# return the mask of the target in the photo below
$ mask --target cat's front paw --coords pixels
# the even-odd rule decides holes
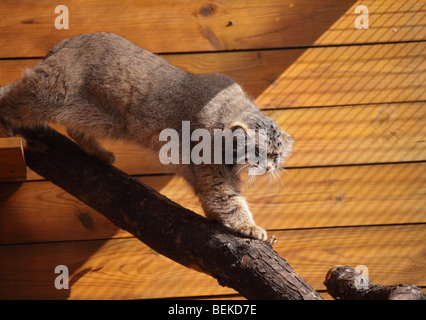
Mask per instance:
[[[242,235],[256,239],[258,239],[264,241],[267,239],[267,235],[266,231],[262,228],[256,225],[249,225],[251,226],[247,226],[240,230],[239,231]]]

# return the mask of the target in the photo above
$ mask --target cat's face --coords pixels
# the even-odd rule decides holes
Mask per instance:
[[[268,173],[278,170],[284,163],[286,159],[289,155],[292,149],[294,139],[291,135],[284,131],[280,130],[275,123],[268,132],[268,138],[266,166],[265,170],[267,174]]]
[[[286,132],[281,130],[274,121],[270,121],[269,126],[266,127],[267,136],[266,137],[266,160],[256,165],[254,165],[251,174],[275,174],[284,164],[286,159],[291,152],[294,139],[291,135]],[[262,147],[258,144],[258,148]],[[250,169],[249,172],[250,175]]]
[[[284,164],[286,159],[291,152],[294,139],[291,135],[286,132],[281,130],[275,122],[270,117],[265,117],[250,126],[252,129],[244,128],[246,136],[246,154],[245,163],[239,167],[238,172],[245,168],[248,169],[248,174],[251,175],[276,174]],[[243,128],[242,124],[238,124],[239,127]]]

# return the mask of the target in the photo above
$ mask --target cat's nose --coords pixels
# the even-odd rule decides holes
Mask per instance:
[[[268,172],[272,171],[272,166],[267,166],[266,168],[266,172]]]

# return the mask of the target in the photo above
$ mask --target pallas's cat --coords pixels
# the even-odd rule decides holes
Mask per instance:
[[[64,40],[52,48],[40,64],[26,71],[19,81],[0,88],[0,127],[11,135],[15,127],[45,125],[58,122],[66,127],[69,134],[82,149],[108,163],[114,163],[114,154],[104,149],[96,140],[100,138],[123,139],[137,143],[158,153],[166,142],[159,140],[160,133],[166,128],[173,129],[181,134],[183,121],[189,121],[191,130],[204,129],[212,133],[216,129],[229,129],[244,135],[250,130],[262,131],[267,133],[266,160],[263,167],[267,173],[275,174],[291,150],[293,138],[279,128],[272,119],[262,114],[255,104],[233,80],[223,74],[194,75],[176,68],[161,58],[114,34],[98,33],[83,35]],[[205,163],[195,164],[191,163],[175,165],[176,171],[188,181],[198,196],[207,217],[219,221],[228,228],[250,237],[265,240],[267,236],[265,230],[255,224],[246,201],[240,190],[239,170],[244,166],[249,170],[258,168],[260,164],[225,164]]]

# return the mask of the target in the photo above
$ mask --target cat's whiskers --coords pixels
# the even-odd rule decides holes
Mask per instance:
[[[270,189],[272,185],[275,185],[275,190],[276,192],[278,188],[275,173],[274,171],[268,171],[269,179],[269,188],[267,189]]]
[[[247,172],[247,173],[244,178],[244,181],[247,186],[250,187],[249,183],[250,175],[248,171]],[[245,164],[243,168],[247,168],[248,167],[248,163],[246,166]]]
[[[268,191],[273,183],[272,182],[273,175],[271,171],[269,171],[268,174],[269,178],[269,182],[268,189]]]
[[[284,189],[287,193],[287,190],[284,182],[281,176],[280,172],[283,171],[289,175],[290,175],[285,169],[281,168],[278,169],[280,170],[276,170],[275,174],[277,175],[281,183],[284,188]]]
[[[278,177],[281,181],[282,183],[282,180],[277,170],[273,170],[275,171],[272,171],[273,177],[274,175],[274,180],[276,191],[278,190],[278,182],[277,175]]]
[[[249,174],[247,174],[245,181],[247,186],[248,186],[249,189],[251,186],[250,179],[251,181],[251,175]]]
[[[257,171],[257,167],[255,166],[250,166],[248,170],[248,184],[250,188],[252,184],[253,184],[255,180],[256,174],[253,174],[256,169]]]
[[[250,166],[250,164],[248,163],[246,164],[245,164],[239,168],[236,172],[236,176],[237,175],[244,169]]]
[[[284,172],[288,175],[291,176],[291,175],[285,168],[281,167],[279,167],[279,170]]]

